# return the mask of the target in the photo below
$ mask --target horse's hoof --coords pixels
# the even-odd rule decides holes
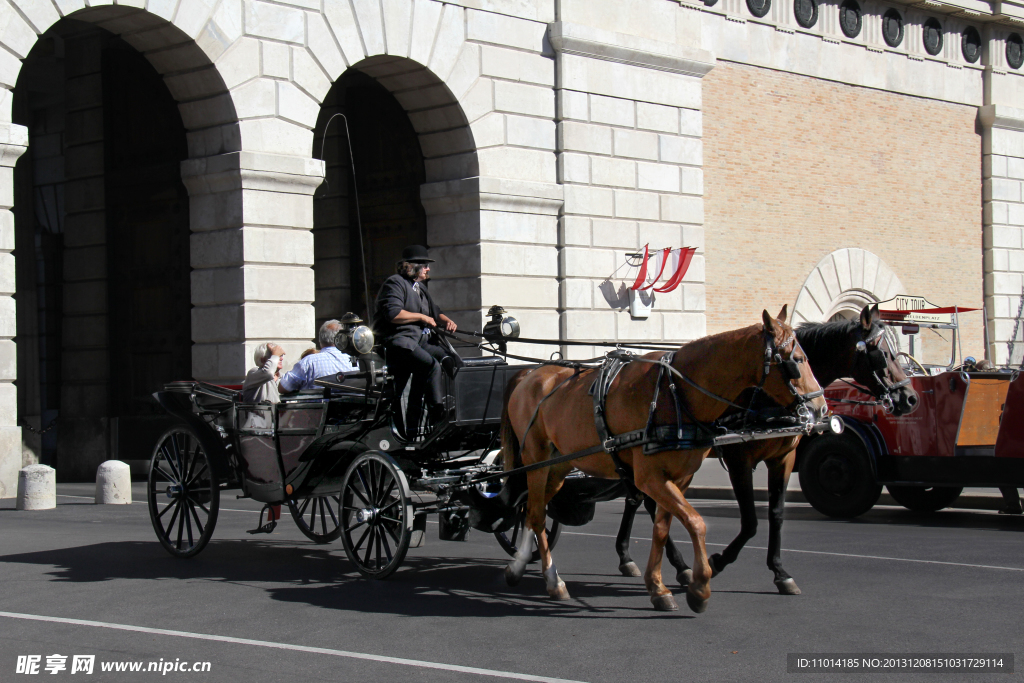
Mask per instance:
[[[709,565],[711,569],[713,578],[722,572],[725,566],[722,560],[721,554],[716,553],[708,557]]]
[[[686,596],[686,600],[689,607],[693,612],[699,614],[707,610],[708,600],[699,597],[687,590]]]
[[[511,587],[517,586],[523,576],[517,574],[510,566],[506,566],[504,570],[504,574],[507,585]]]
[[[780,594],[785,595],[800,595],[801,591],[793,578],[788,578],[784,580],[776,580],[775,583]]]
[[[677,573],[676,578],[681,587],[685,588],[689,586],[693,581],[693,570],[688,568],[681,571]]]
[[[554,589],[548,589],[549,597],[554,600],[567,600],[571,599],[564,581],[559,581],[558,586]]]
[[[656,611],[679,611],[679,606],[671,593],[668,594],[651,596],[650,600]]]
[[[619,565],[619,570],[622,575],[626,577],[638,577],[642,576],[642,572],[636,564],[635,562],[632,561]]]

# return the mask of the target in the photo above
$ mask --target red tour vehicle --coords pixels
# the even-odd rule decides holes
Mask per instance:
[[[897,502],[909,509],[922,512],[939,510],[952,504],[965,487],[1024,486],[1024,380],[1018,371],[979,371],[973,358],[962,359],[958,326],[960,316],[975,309],[934,306],[921,297],[900,297],[878,304],[886,330],[878,348],[899,357],[919,398],[913,411],[896,418],[886,406],[847,380],[839,380],[827,387],[825,396],[832,411],[843,419],[846,428],[843,433],[805,437],[798,448],[799,483],[809,503],[821,513],[836,517],[854,517],[867,511],[878,501],[883,484]]]

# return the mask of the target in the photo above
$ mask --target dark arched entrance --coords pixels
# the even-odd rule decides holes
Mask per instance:
[[[315,305],[318,322],[352,311],[368,316],[367,293],[371,304],[383,281],[394,273],[395,260],[406,244],[427,244],[426,216],[420,200],[420,187],[426,181],[424,159],[416,132],[402,106],[389,91],[375,79],[359,70],[349,69],[332,87],[321,109],[314,146],[314,155],[326,161],[326,180],[316,194],[314,204],[314,225],[316,298]],[[356,172],[354,185],[344,120],[338,117],[331,124],[324,143],[323,131],[329,120],[338,112],[347,117]],[[357,230],[357,204],[353,201],[355,186],[358,192],[362,231]]]
[[[21,424],[37,429],[55,426],[41,436],[25,429],[24,445],[44,463],[56,466],[62,479],[90,479],[103,459],[143,461],[166,420],[149,395],[165,382],[191,376],[188,193],[181,181],[180,163],[188,156],[185,131],[178,109],[160,75],[141,54],[115,35],[86,23],[65,19],[41,36],[22,68],[14,94],[14,121],[29,128],[29,147],[15,169],[15,202],[18,338],[18,407]]]

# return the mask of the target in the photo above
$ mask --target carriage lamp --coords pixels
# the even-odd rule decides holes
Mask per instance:
[[[372,350],[375,342],[374,334],[369,327],[362,325],[353,330],[351,336],[351,343],[356,352],[361,355],[369,354]]]
[[[484,337],[488,339],[514,339],[519,337],[520,333],[520,326],[518,322],[514,317],[507,315],[505,309],[498,305],[494,305],[489,309],[487,314],[491,319],[485,326],[483,332]]]
[[[335,347],[339,350],[346,353],[354,350],[356,355],[365,355],[371,353],[376,339],[371,329],[361,323],[365,322],[357,314],[350,312],[343,315],[340,321],[341,327],[335,338]]]

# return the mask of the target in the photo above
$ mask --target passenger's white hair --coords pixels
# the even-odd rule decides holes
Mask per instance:
[[[324,322],[319,329],[318,336],[319,348],[324,349],[334,346],[336,336],[341,328],[340,320],[332,319]]]
[[[267,342],[258,345],[254,351],[253,359],[256,367],[262,367],[265,362],[269,359],[272,354],[269,350],[269,346],[274,342]]]

